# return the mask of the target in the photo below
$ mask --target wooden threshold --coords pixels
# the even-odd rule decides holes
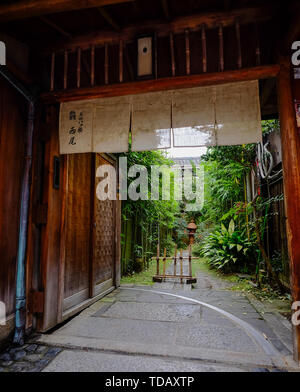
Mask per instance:
[[[44,103],[62,102],[120,96],[129,95],[133,95],[151,92],[170,90],[222,84],[277,77],[280,69],[279,64],[271,65],[261,66],[230,71],[174,77],[164,78],[154,80],[140,81],[128,83],[124,83],[95,87],[56,91],[42,94],[41,98]]]

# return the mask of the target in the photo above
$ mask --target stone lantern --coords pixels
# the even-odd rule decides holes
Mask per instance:
[[[194,240],[197,227],[197,225],[195,223],[193,219],[192,219],[190,223],[189,223],[187,227],[189,238],[189,244],[192,245],[194,244]]]

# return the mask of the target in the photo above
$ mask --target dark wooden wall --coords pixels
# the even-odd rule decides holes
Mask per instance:
[[[26,124],[26,112],[27,104],[20,96],[20,94],[16,92],[0,76],[0,301],[3,301],[6,305],[7,316],[13,315],[15,307],[15,291],[16,261],[18,245],[19,216],[20,200],[20,193],[22,173],[24,162],[24,135]]]

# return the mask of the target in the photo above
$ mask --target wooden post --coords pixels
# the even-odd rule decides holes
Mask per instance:
[[[186,74],[189,75],[190,75],[190,41],[189,36],[189,32],[188,28],[185,32],[185,41],[186,59]]]
[[[300,301],[300,201],[300,137],[297,129],[295,111],[293,102],[291,82],[291,67],[289,58],[281,57],[280,62],[281,69],[278,78],[278,90],[279,108],[281,131],[282,153],[282,157],[284,179],[285,208],[287,219],[287,236],[289,253],[291,276],[291,283],[293,302]],[[294,357],[296,361],[300,361],[300,325],[293,326],[294,344]]]
[[[181,276],[180,281],[182,284],[183,280],[182,278],[183,272],[183,252],[181,248],[180,253],[180,276]]]
[[[123,42],[124,41],[120,40],[119,47],[119,82],[122,83],[123,81]]]
[[[67,49],[64,53],[64,89],[67,89],[67,85],[68,71],[68,52]]]
[[[163,263],[163,275],[165,281],[166,271],[166,248],[164,248],[164,252]]]
[[[55,82],[54,77],[55,79],[55,53],[53,52],[51,56],[51,67],[50,84],[50,90],[53,91],[54,91]]]
[[[239,22],[236,22],[236,35],[237,43],[238,53],[238,57],[237,62],[239,70],[241,67],[242,69],[242,58],[241,43],[240,30],[240,26]]]
[[[224,70],[224,49],[223,32],[223,27],[221,24],[219,27],[219,33],[218,31],[219,37],[219,69],[222,73]]]
[[[172,32],[170,32],[170,44],[171,60],[172,76],[175,77],[176,73],[175,57],[174,50],[174,37]]]
[[[108,44],[105,44],[105,62],[104,66],[105,76],[105,84],[108,84],[109,82],[109,74],[108,70],[109,72],[108,66],[109,68],[108,49]]]
[[[94,45],[91,49],[91,86],[94,86],[95,82],[95,49]]]
[[[77,53],[77,88],[80,88],[81,82],[81,48],[78,48]]]
[[[177,272],[177,244],[175,245],[175,249],[174,264],[174,276],[176,276]]]
[[[203,68],[203,72],[206,73],[207,71],[207,54],[206,37],[206,33],[205,26],[203,23],[201,31],[202,47],[202,52]]]
[[[159,261],[160,247],[158,242],[157,247],[157,263],[156,274],[159,275]]]
[[[192,262],[192,257],[191,250],[192,246],[190,243],[189,248],[189,276],[192,277],[192,267],[191,260]]]

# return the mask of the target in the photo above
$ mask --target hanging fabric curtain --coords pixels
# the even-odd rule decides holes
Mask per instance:
[[[200,146],[221,145],[236,145],[260,142],[262,138],[258,81],[250,81],[207,87],[203,87],[177,91],[173,93],[173,121],[174,147]]]
[[[215,114],[213,102],[213,89],[210,87],[202,87],[200,88],[196,88],[174,91],[172,99],[173,103],[172,110],[172,119],[174,142],[174,147],[185,147],[204,146],[215,145]]]
[[[233,83],[231,84],[216,86],[215,99],[217,134],[216,145],[237,145],[260,142],[262,140],[261,117],[259,95],[259,88],[258,81],[249,81],[247,82]]]
[[[132,151],[140,151],[153,150],[171,147],[171,105],[172,101],[170,92],[162,92],[160,93],[152,93],[133,96],[132,115]]]
[[[171,148],[171,129],[173,129],[174,147],[189,147],[223,145],[236,145],[260,142],[262,138],[258,80],[207,87],[203,87],[163,92],[150,93],[112,98],[103,98],[87,101],[65,103],[61,104],[60,125],[60,154],[65,154],[85,152],[100,152],[115,153],[128,151],[128,139],[130,124],[130,117],[132,113],[132,151],[143,151]]]
[[[122,97],[99,99],[95,101],[94,121],[93,140],[93,152],[111,153],[126,152],[128,151],[128,139],[130,124],[131,102],[131,96],[122,96]]]
[[[59,133],[60,147],[60,154],[84,153],[92,151],[93,115],[93,101],[76,101],[72,102],[62,103],[60,113],[60,129]]]

